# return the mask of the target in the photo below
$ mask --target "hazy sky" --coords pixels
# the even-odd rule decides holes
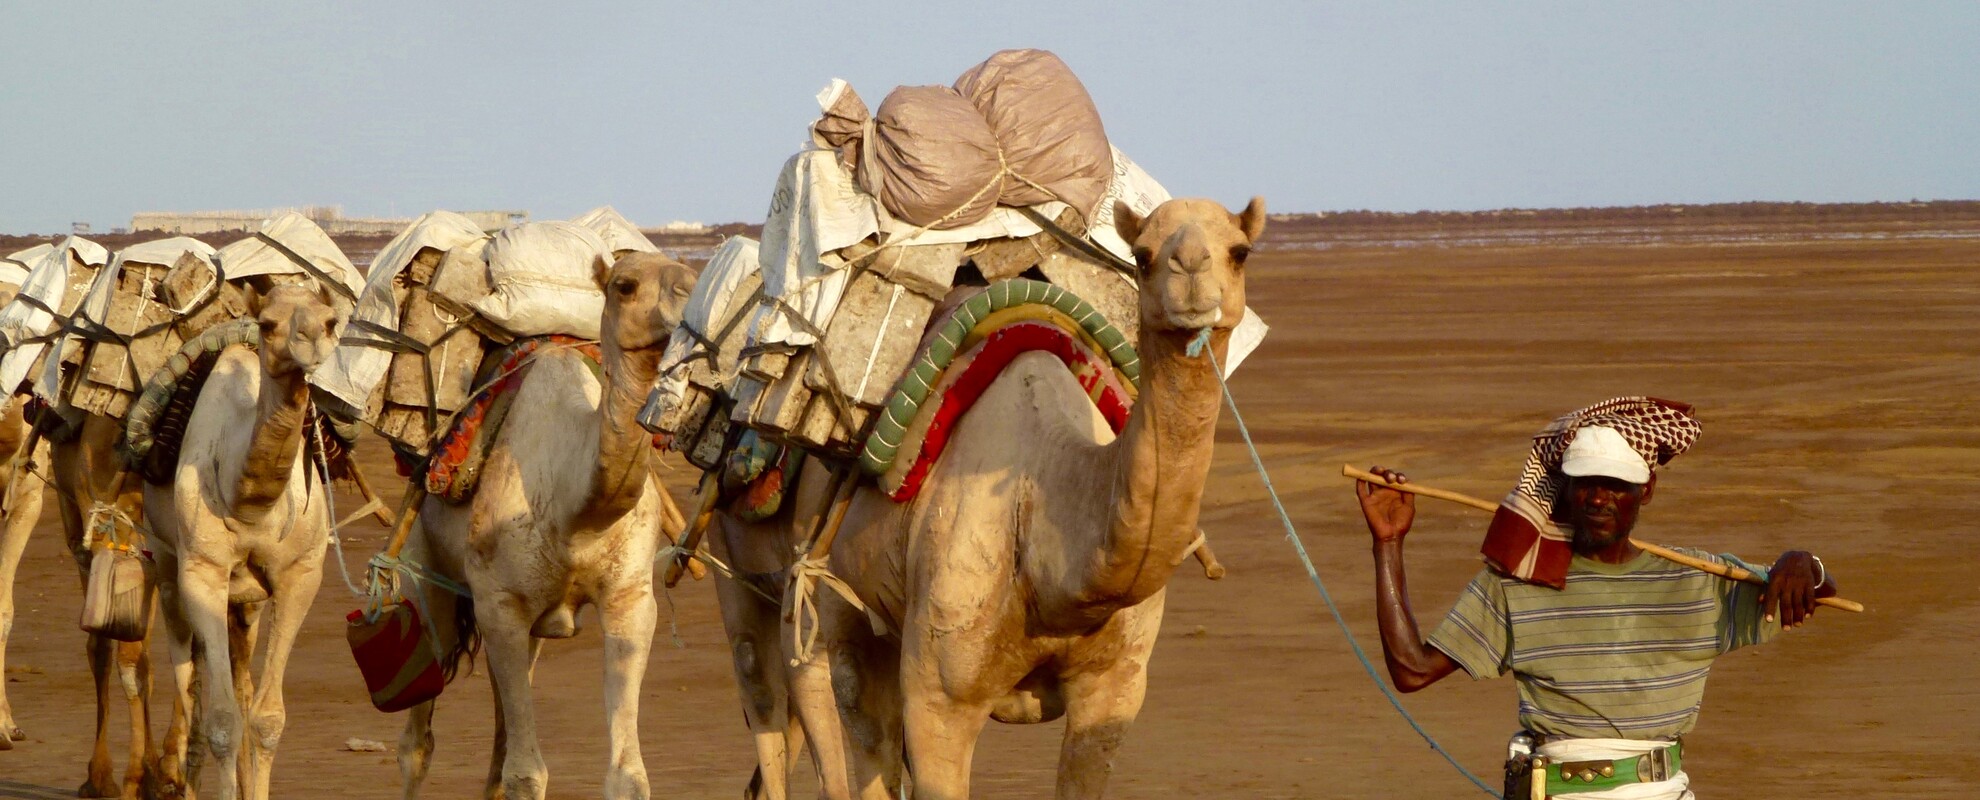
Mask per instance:
[[[1084,79],[1112,140],[1177,194],[1211,196],[1232,205],[1262,193],[1274,210],[1461,209],[1763,200],[1833,201],[1980,198],[1980,2],[1753,3],[1017,2],[840,4],[505,2],[132,3],[0,1],[0,232],[64,231],[71,220],[125,226],[132,212],[340,203],[350,215],[410,215],[433,208],[520,208],[553,219],[611,202],[636,222],[761,220],[777,170],[817,113],[812,95],[832,77],[846,78],[874,105],[896,84],[944,84],[997,49],[1037,46],[1055,51]]]

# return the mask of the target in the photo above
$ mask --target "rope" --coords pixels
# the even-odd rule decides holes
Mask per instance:
[[[1382,679],[1356,640],[1316,570],[1272,482],[1233,398],[1223,378],[1223,371],[1213,350],[1208,345],[1211,329],[1206,327],[1187,345],[1186,354],[1191,357],[1207,353],[1215,372],[1224,400],[1249,451],[1251,459],[1286,532],[1286,537],[1293,547],[1307,574],[1364,670],[1396,711],[1425,742],[1456,770],[1490,797],[1499,798],[1501,793],[1460,765],[1451,754],[1432,737],[1403,706],[1397,696]]]
[[[341,520],[337,519],[335,509],[335,493],[327,458],[328,442],[325,422],[321,416],[312,416],[312,426],[318,440],[314,452],[314,460],[326,498],[327,518],[334,520],[328,532],[328,538],[333,548],[343,581],[354,596],[364,598],[368,596],[351,577],[341,543],[341,529],[361,518],[368,516],[384,503],[376,497],[355,512]],[[354,463],[350,469],[356,470]]]
[[[831,589],[865,614],[876,636],[885,636],[889,628],[879,614],[859,599],[855,591],[842,579],[830,571],[826,557],[805,557],[793,564],[784,602],[786,621],[794,621],[792,638],[793,656],[789,663],[794,667],[810,662],[821,630],[815,591],[820,584]]]

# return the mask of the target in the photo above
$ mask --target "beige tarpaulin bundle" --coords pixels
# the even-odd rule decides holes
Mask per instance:
[[[31,268],[55,248],[52,243],[43,243],[0,257],[0,285],[16,292],[25,281]]]
[[[609,204],[594,209],[574,218],[572,222],[584,226],[600,236],[615,258],[630,252],[660,253],[660,249],[633,224]]]
[[[562,334],[596,341],[603,309],[603,294],[596,282],[596,266],[601,262],[610,265],[614,255],[602,238],[589,228],[572,222],[546,221],[525,223],[502,230],[486,247],[488,294],[472,302],[474,311],[516,337]]]
[[[58,397],[54,382],[43,383],[39,378],[51,370],[40,369],[49,341],[83,298],[84,293],[97,270],[109,261],[109,252],[99,244],[71,235],[59,245],[42,252],[41,258],[30,269],[16,297],[0,310],[0,343],[6,350],[0,357],[0,387],[6,388],[7,403],[31,376],[37,379],[33,388],[37,395],[52,401]]]
[[[422,452],[430,436],[429,417],[443,416],[464,404],[485,347],[482,340],[461,315],[436,306],[429,287],[454,251],[479,250],[489,238],[477,225],[459,213],[441,210],[423,215],[383,247],[373,260],[341,344],[310,378],[326,408],[340,419],[360,419],[372,423],[389,438]],[[472,263],[462,269],[483,269],[476,256],[470,263],[454,258],[452,264]]]
[[[1040,50],[1006,50],[964,73],[953,86],[902,86],[892,91],[873,114],[846,84],[836,81],[813,133],[823,145],[835,149],[855,175],[862,190],[878,198],[891,214],[912,224],[940,229],[965,227],[982,220],[995,205],[1034,206],[1054,201],[1064,202],[1076,213],[1069,226],[1077,234],[1100,216],[1100,205],[1113,175],[1110,147],[1097,110],[1081,82],[1055,54]]]
[[[215,258],[226,281],[233,282],[259,275],[281,276],[301,275],[325,280],[340,314],[349,313],[365,281],[362,275],[329,236],[315,223],[301,214],[292,211],[265,221],[253,236],[224,246],[216,252]]]
[[[80,410],[121,419],[145,381],[183,342],[173,324],[177,317],[172,307],[161,299],[161,290],[172,270],[181,263],[212,269],[213,248],[190,237],[173,237],[133,245],[118,252],[107,268],[99,270],[67,327],[65,338],[75,342],[85,353],[80,374],[65,378],[68,404]]]

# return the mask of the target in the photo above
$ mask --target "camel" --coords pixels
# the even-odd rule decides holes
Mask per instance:
[[[23,394],[14,396],[0,419],[0,499],[0,514],[5,516],[0,522],[0,675],[5,675],[5,654],[15,614],[12,588],[26,543],[40,516],[44,484],[40,475],[32,471],[30,464],[47,464],[46,444],[37,445],[33,454],[23,452],[32,438],[24,408],[31,398]],[[27,738],[14,717],[6,695],[4,679],[0,679],[0,751],[13,749],[13,742]]]
[[[232,347],[222,351],[197,396],[170,484],[144,486],[161,608],[169,633],[177,709],[197,709],[196,735],[169,736],[166,776],[188,795],[196,792],[205,755],[219,766],[218,797],[268,798],[272,765],[286,720],[282,680],[297,634],[320,585],[329,529],[327,489],[309,455],[306,439],[312,435],[307,375],[335,348],[342,325],[327,290],[282,284],[264,296],[249,292],[249,309],[261,328],[259,348]],[[264,622],[267,638],[258,675],[250,672],[250,660]]]
[[[1116,751],[1144,701],[1147,663],[1159,630],[1167,580],[1192,549],[1219,416],[1221,382],[1209,358],[1188,354],[1189,342],[1207,327],[1209,348],[1221,358],[1246,305],[1242,264],[1266,223],[1263,198],[1254,198],[1240,215],[1204,199],[1172,199],[1142,218],[1117,202],[1114,223],[1134,251],[1140,270],[1140,396],[1117,439],[1062,362],[1045,353],[1026,353],[1010,363],[954,428],[947,449],[916,497],[898,505],[870,485],[852,495],[828,565],[889,628],[877,633],[863,611],[829,591],[818,591],[821,649],[797,675],[800,712],[809,718],[830,699],[837,705],[862,796],[893,797],[899,789],[904,748],[915,796],[951,800],[968,796],[973,748],[987,720],[1027,724],[1066,717],[1056,789],[1060,799],[1102,797]],[[828,475],[814,469],[800,477],[797,501],[809,508],[822,507]]]
[[[476,494],[458,506],[430,497],[422,504],[420,525],[402,555],[470,589],[464,599],[427,581],[412,582],[450,664],[470,656],[477,632],[497,699],[495,743],[485,796],[532,800],[545,796],[548,774],[538,745],[530,682],[542,639],[574,637],[581,606],[596,603],[604,631],[606,736],[610,754],[603,791],[607,798],[647,798],[650,790],[638,739],[639,694],[657,614],[652,583],[665,491],[652,471],[652,437],[634,421],[668,338],[679,323],[696,276],[687,266],[657,253],[630,253],[609,267],[599,258],[595,276],[604,294],[598,377],[577,350],[547,345],[534,356],[487,455]],[[398,751],[406,798],[416,796],[434,747],[431,700],[412,709]]]

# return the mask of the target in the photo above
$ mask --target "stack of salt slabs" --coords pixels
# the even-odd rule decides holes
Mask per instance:
[[[728,395],[736,381],[748,332],[746,323],[754,314],[762,294],[758,241],[739,236],[725,239],[702,270],[686,304],[681,325],[673,332],[660,362],[658,380],[639,416],[641,424],[651,430],[673,433],[675,448],[700,469],[713,469],[723,450],[730,425]]]
[[[0,357],[0,385],[11,403],[12,394],[22,391],[31,378],[35,395],[52,402],[59,399],[58,384],[59,368],[47,368],[46,361],[61,362],[64,355],[60,346],[51,350],[49,342],[60,339],[61,325],[81,302],[95,273],[110,261],[108,251],[96,243],[71,235],[60,244],[41,251],[38,247],[15,255],[36,260],[22,280],[17,296],[0,309],[0,345],[6,349]],[[45,358],[51,351],[57,355],[52,359]]]
[[[69,334],[85,353],[81,372],[70,381],[69,404],[83,411],[121,420],[148,378],[173,355],[184,341],[176,324],[184,310],[165,301],[162,290],[171,271],[184,264],[186,270],[213,270],[214,248],[189,237],[174,237],[132,245],[118,252],[106,268],[98,271],[69,325]]]
[[[817,97],[822,115],[811,128],[813,146],[790,158],[779,176],[758,255],[762,301],[745,304],[750,315],[744,356],[723,391],[733,402],[729,419],[777,442],[833,455],[849,455],[861,445],[868,422],[889,397],[937,310],[990,283],[1022,275],[1060,284],[1092,304],[1132,339],[1137,335],[1138,298],[1128,246],[1114,230],[1111,210],[1117,201],[1144,215],[1170,197],[1162,187],[1108,142],[1096,109],[1077,77],[1049,51],[1003,51],[965,73],[952,87],[899,87],[872,113],[846,82],[835,80]],[[642,421],[657,430],[676,434],[677,447],[694,448],[715,426],[693,418],[699,405],[684,391],[671,392],[664,377]]]
[[[431,288],[443,269],[485,270],[478,252],[490,238],[475,223],[455,212],[435,211],[421,216],[382,248],[372,262],[339,346],[311,378],[321,405],[339,420],[364,420],[399,447],[424,454],[438,420],[461,408],[468,400],[485,348],[483,337],[468,323],[471,311],[442,308]]]

